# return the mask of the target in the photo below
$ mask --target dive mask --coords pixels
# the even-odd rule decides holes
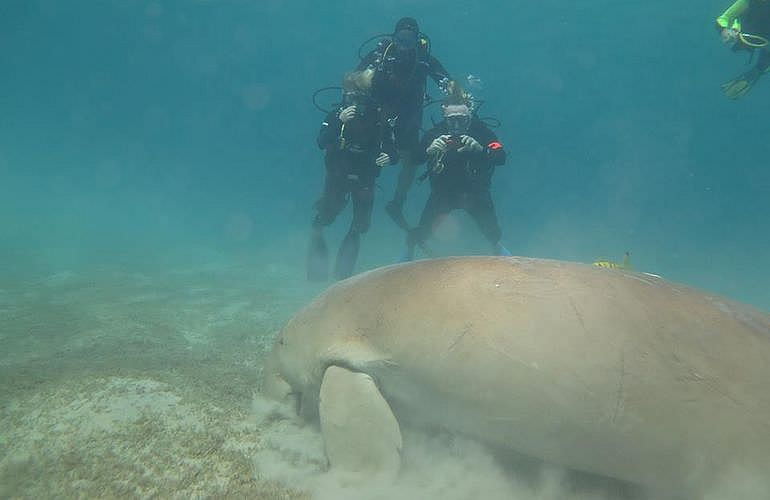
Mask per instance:
[[[466,133],[470,125],[471,119],[470,115],[466,114],[450,114],[445,117],[447,125],[448,132],[453,135],[460,135]]]
[[[364,110],[369,106],[371,102],[371,98],[368,94],[358,91],[348,91],[343,93],[343,106],[351,106],[355,105],[359,108],[359,112],[363,113]]]

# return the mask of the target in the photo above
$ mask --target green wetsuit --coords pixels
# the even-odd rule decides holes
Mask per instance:
[[[720,32],[726,29],[735,30],[744,35],[751,35],[758,36],[766,40],[770,39],[770,0],[737,0],[721,15],[716,20],[716,25]],[[754,41],[740,38],[733,46],[733,50],[751,50],[759,48],[760,52],[756,65],[750,70],[722,86],[723,90],[728,97],[736,99],[745,95],[753,86],[761,75],[770,71],[770,51],[768,46],[760,47],[753,47],[748,44]]]
[[[770,1],[764,0],[737,0],[721,15],[716,20],[717,25],[721,28],[738,30],[743,33],[758,35],[766,38],[770,38]]]

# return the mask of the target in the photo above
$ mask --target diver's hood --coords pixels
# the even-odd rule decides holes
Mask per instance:
[[[410,28],[404,28],[395,32],[393,36],[394,47],[400,51],[410,51],[416,49],[418,42],[418,33]]]

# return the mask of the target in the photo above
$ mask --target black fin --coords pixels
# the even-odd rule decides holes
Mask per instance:
[[[324,281],[328,279],[328,249],[320,228],[314,228],[311,237],[307,260],[307,279],[310,281]]]
[[[335,268],[335,278],[339,280],[346,279],[352,275],[358,257],[360,245],[360,234],[355,231],[349,231],[345,237],[339,249],[337,256]]]

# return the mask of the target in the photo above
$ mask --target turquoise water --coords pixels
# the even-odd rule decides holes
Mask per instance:
[[[630,249],[637,267],[768,308],[769,171],[764,164],[770,145],[763,134],[768,90],[764,81],[745,99],[734,103],[722,97],[718,85],[745,69],[746,58],[722,47],[711,25],[725,2],[600,2],[585,6],[549,1],[525,4],[431,2],[358,2],[208,1],[153,2],[124,0],[99,2],[3,2],[0,157],[3,270],[56,269],[105,262],[187,258],[190,247],[254,253],[270,250],[301,267],[303,256],[293,241],[306,231],[322,181],[322,157],[313,142],[322,115],[311,106],[310,95],[316,88],[335,84],[356,61],[357,46],[372,34],[389,31],[400,15],[414,15],[433,40],[433,52],[454,75],[477,74],[484,82],[485,113],[503,121],[498,131],[509,152],[509,163],[497,171],[494,189],[506,245],[516,254],[588,261],[601,257],[618,259]],[[381,177],[373,227],[362,251],[362,267],[387,264],[400,254],[400,238],[380,208],[390,194],[397,167]],[[426,195],[417,188],[409,201],[410,218],[415,221]],[[478,235],[468,223],[467,245],[475,246]]]
[[[433,51],[453,76],[478,75],[483,81],[484,114],[501,120],[497,133],[508,150],[508,163],[497,170],[492,187],[505,243],[513,254],[590,262],[602,257],[617,261],[629,250],[636,268],[770,310],[770,142],[767,138],[770,81],[761,81],[746,98],[733,102],[723,96],[718,85],[746,70],[747,55],[733,53],[721,44],[712,24],[729,2],[598,1],[466,2],[422,0],[320,1],[243,0],[105,1],[5,0],[0,5],[0,326],[7,399],[14,398],[14,411],[5,406],[3,416],[16,422],[15,440],[28,433],[21,423],[44,389],[60,395],[55,382],[95,384],[104,377],[148,374],[171,385],[177,376],[194,385],[202,375],[186,367],[202,362],[212,380],[246,349],[257,349],[302,304],[321,288],[304,283],[307,233],[323,180],[323,160],[314,138],[323,115],[312,106],[311,95],[318,88],[336,84],[356,62],[359,44],[374,34],[388,32],[400,16],[414,16],[432,40]],[[401,252],[403,236],[382,210],[394,187],[398,166],[380,176],[372,228],[364,239],[358,270],[394,263]],[[468,218],[458,214],[437,236],[434,246],[441,255],[487,252],[484,240]],[[45,464],[34,458],[8,465],[17,448],[3,435],[3,478],[37,474]],[[240,358],[236,401],[247,401],[260,359]],[[416,222],[427,194],[427,185],[415,185],[408,200],[407,217]],[[349,222],[346,211],[327,235],[334,249]],[[11,494],[36,496],[30,486],[15,482]],[[194,290],[202,289],[210,309],[200,310]],[[127,345],[127,335],[145,340]],[[167,366],[182,366],[172,378]]]

